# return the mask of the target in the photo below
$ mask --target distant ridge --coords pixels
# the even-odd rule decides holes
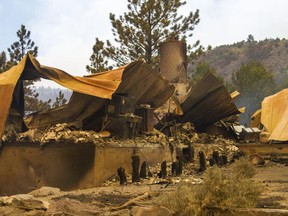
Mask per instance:
[[[240,69],[241,65],[253,61],[259,62],[265,66],[274,76],[275,81],[278,85],[288,80],[288,40],[276,38],[277,39],[266,39],[262,41],[255,41],[251,35],[250,40],[238,42],[231,45],[224,45],[216,47],[209,51],[204,55],[200,57],[197,61],[189,65],[188,70],[188,74],[190,78],[193,77],[193,71],[196,67],[198,62],[202,61],[207,62],[210,66],[215,68],[221,77],[222,76],[226,81],[230,82],[233,73]]]

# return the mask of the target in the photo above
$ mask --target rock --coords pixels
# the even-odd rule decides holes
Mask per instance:
[[[1,202],[3,202],[5,206],[11,207],[14,208],[23,209],[28,211],[33,210],[42,210],[46,211],[48,209],[49,205],[49,203],[47,202],[35,199],[33,195],[25,194],[17,194],[19,195],[15,195],[8,197],[1,197]]]
[[[29,194],[34,196],[35,197],[44,197],[52,195],[54,195],[60,192],[60,189],[58,188],[53,187],[49,187],[43,186],[45,187],[42,187],[39,189],[34,190],[29,193]]]
[[[17,199],[15,200],[29,200],[34,199],[34,196],[33,195],[25,194],[16,194],[18,195],[9,196],[1,197],[1,199],[5,205],[10,205],[13,201],[13,200]]]
[[[102,215],[107,216],[131,216],[130,211],[131,210],[126,209],[122,209],[124,210],[121,210],[113,212],[106,212]]]
[[[23,215],[26,211],[24,209],[20,209],[16,208],[17,209],[10,207],[0,207],[0,210],[1,216],[14,216]]]
[[[149,215],[154,216],[167,216],[172,215],[172,214],[169,209],[166,208],[161,206],[150,206],[140,207],[136,206],[138,207],[133,207],[131,211],[131,215],[134,216],[145,216]]]
[[[46,211],[36,210],[31,210],[33,211],[26,212],[21,215],[26,216],[42,216],[46,215],[45,212]]]
[[[47,209],[46,215],[50,216],[59,215],[74,215],[89,216],[100,215],[101,210],[95,206],[87,204],[88,203],[83,203],[79,201],[66,198],[66,199],[59,200],[50,204],[48,211]]]
[[[265,162],[264,158],[260,155],[256,153],[250,155],[250,159],[253,165],[257,166],[264,165],[265,163]]]

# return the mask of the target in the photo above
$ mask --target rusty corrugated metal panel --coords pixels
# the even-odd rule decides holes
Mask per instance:
[[[171,82],[175,83],[181,81],[186,83],[187,78],[187,74],[186,70],[187,66],[186,53],[186,43],[185,43],[181,41],[172,41],[170,42],[166,42],[161,44],[160,47],[160,71],[166,79],[167,79]]]
[[[123,72],[121,83],[115,93],[126,93],[135,99],[137,104],[150,104],[152,108],[157,108],[164,104],[173,93],[175,88],[165,79],[160,74],[153,70],[151,66],[143,62],[137,61],[139,62],[133,62],[126,66]],[[105,104],[105,100],[101,98],[73,92],[73,94],[68,104],[58,108],[49,110],[47,112],[37,113],[30,116],[24,120],[29,128],[45,128],[51,124],[76,121],[83,122],[83,127],[86,128],[85,124],[95,121],[100,118],[101,120],[101,114],[99,113]],[[93,79],[100,76],[96,74],[85,77],[88,79]]]
[[[224,85],[211,73],[207,73],[188,94],[186,99],[181,105],[184,115],[180,117],[182,122],[192,122],[198,130],[203,130],[208,126],[224,118],[240,113],[229,93]]]
[[[10,107],[15,86],[19,79],[29,79],[44,78],[49,79],[65,87],[74,91],[75,95],[66,106],[49,111],[45,113],[36,114],[36,117],[28,118],[26,122],[32,127],[43,126],[49,124],[71,121],[81,121],[87,118],[103,106],[104,99],[110,99],[115,92],[120,93],[127,93],[136,99],[138,103],[150,104],[157,108],[163,104],[173,93],[175,88],[151,67],[143,62],[134,62],[110,71],[100,73],[84,77],[73,76],[63,71],[56,68],[40,65],[38,61],[31,55],[27,54],[20,63],[9,70],[0,74],[0,99],[1,103],[0,110],[0,137],[2,137]]]

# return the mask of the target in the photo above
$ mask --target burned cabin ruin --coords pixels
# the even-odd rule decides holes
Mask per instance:
[[[92,187],[97,186],[116,172],[120,164],[129,173],[131,156],[139,155],[148,165],[164,161],[172,161],[177,157],[175,145],[171,150],[171,145],[164,135],[171,136],[176,124],[193,123],[198,131],[203,131],[214,123],[226,118],[240,113],[224,85],[213,75],[209,73],[204,76],[194,88],[190,90],[187,81],[185,54],[171,65],[175,73],[170,80],[147,64],[140,61],[133,62],[113,70],[82,77],[72,76],[59,69],[42,65],[31,55],[27,54],[20,63],[0,75],[0,99],[3,103],[0,108],[0,134],[2,138],[2,145],[0,159],[0,172],[5,175],[0,180],[0,193],[11,194],[17,192],[23,193],[42,186],[52,186],[67,190]],[[60,107],[43,112],[34,113],[24,116],[24,103],[23,80],[31,80],[39,78],[49,79],[73,91],[72,95],[68,103]],[[166,112],[161,110],[162,106],[173,98],[174,108]],[[168,48],[162,47],[162,56],[174,47],[174,43],[167,43]],[[16,139],[9,139],[9,131],[13,133],[22,134]],[[186,51],[182,43],[175,43],[181,46],[180,52]],[[160,109],[163,116],[155,116],[156,111]],[[142,134],[147,134],[146,138],[136,139]],[[112,139],[104,139],[111,134]],[[160,63],[166,65],[165,60]]]

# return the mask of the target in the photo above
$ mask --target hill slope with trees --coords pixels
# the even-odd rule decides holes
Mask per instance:
[[[256,62],[260,63],[265,66],[268,70],[272,72],[274,79],[275,83],[279,85],[283,84],[288,81],[288,40],[276,38],[277,39],[266,39],[262,41],[255,41],[253,36],[249,35],[246,41],[237,42],[231,45],[223,45],[212,49],[198,59],[195,63],[190,65],[188,69],[189,77],[193,79],[193,71],[197,66],[198,62],[204,62],[209,64],[213,68],[217,70],[217,73],[227,81],[230,82],[232,77],[232,74],[237,72],[243,64],[247,64],[251,62]]]
[[[266,39],[262,41],[255,41],[253,36],[249,35],[246,41],[235,43],[231,45],[223,45],[210,50],[188,66],[188,75],[191,81],[190,82],[192,85],[196,83],[205,72],[211,72],[221,79],[227,87],[230,92],[236,90],[240,92],[240,97],[237,97],[236,103],[239,107],[246,106],[246,111],[244,115],[241,115],[241,123],[249,123],[251,115],[257,110],[261,108],[261,103],[265,97],[273,94],[283,89],[288,87],[288,40],[284,39]]]

